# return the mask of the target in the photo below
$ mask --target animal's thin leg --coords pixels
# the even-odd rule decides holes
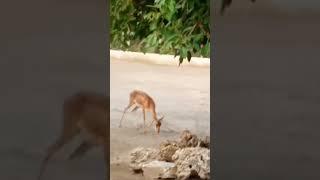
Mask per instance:
[[[155,109],[152,109],[151,113],[152,112],[153,119],[150,125],[149,124],[149,128],[153,123],[154,122],[157,120],[156,112]]]
[[[138,105],[134,105],[136,106],[130,111],[133,112],[138,111],[136,110],[140,107]],[[136,118],[135,123],[137,120]],[[137,128],[138,130],[138,127]]]
[[[153,119],[148,127],[150,128],[154,121],[155,123],[155,120],[154,120]]]
[[[144,108],[143,107],[143,112],[144,126],[144,133],[146,133],[146,128],[145,124],[146,118],[146,113]]]
[[[47,153],[41,164],[40,171],[38,178],[38,180],[40,180],[41,179],[44,172],[49,161],[56,152],[57,152],[76,135],[79,133],[77,132],[79,131],[70,129],[70,131],[67,130],[69,129],[64,129],[63,135],[58,138],[55,143],[54,143],[48,148]]]
[[[134,103],[130,103],[124,110],[123,114],[120,120],[119,128],[121,128],[122,124],[122,121],[124,116],[127,111],[133,104]]]
[[[94,148],[94,144],[91,143],[86,141],[83,141],[75,150],[69,157],[68,159],[71,160],[78,158],[82,156],[86,153],[91,149],[92,149],[93,146]]]
[[[136,110],[140,107],[136,105],[131,111],[132,112],[136,111]]]

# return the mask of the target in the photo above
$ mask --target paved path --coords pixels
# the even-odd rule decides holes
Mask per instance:
[[[143,90],[150,94],[154,99],[156,103],[156,107],[159,114],[165,115],[164,123],[163,127],[178,131],[186,128],[204,134],[209,134],[210,116],[210,68],[194,67],[180,67],[174,66],[137,63],[126,60],[111,59],[111,80],[110,84],[111,112],[111,128],[117,127],[122,114],[123,110],[127,105],[129,100],[129,93],[134,89],[138,89]],[[139,111],[136,113],[128,114],[131,118],[127,118],[132,125],[143,122],[141,112]],[[133,122],[137,119],[138,122]]]

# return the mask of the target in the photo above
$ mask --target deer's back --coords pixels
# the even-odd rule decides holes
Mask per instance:
[[[71,114],[70,118],[64,119],[67,120],[72,121],[71,123],[87,133],[95,139],[98,139],[100,142],[105,140],[107,133],[107,123],[109,123],[109,106],[110,108],[109,97],[102,95],[94,93],[81,92],[83,93],[78,93],[72,96],[65,101],[64,108],[66,114]]]
[[[139,104],[144,107],[147,108],[151,108],[151,109],[155,107],[155,104],[153,99],[146,93],[142,91],[136,90],[135,90],[130,93],[130,99],[132,99],[135,103]]]

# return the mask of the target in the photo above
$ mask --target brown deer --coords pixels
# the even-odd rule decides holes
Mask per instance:
[[[151,126],[153,122],[156,122],[156,131],[159,135],[160,131],[161,123],[164,117],[158,118],[156,112],[156,108],[154,100],[146,93],[142,91],[138,90],[133,90],[130,94],[129,99],[129,103],[127,107],[124,110],[122,117],[121,116],[119,127],[121,127],[122,121],[125,114],[129,108],[135,105],[131,112],[135,111],[139,108],[141,108],[143,113],[144,127],[144,133],[146,133],[145,120],[146,122],[146,111],[150,111],[152,113],[153,119],[150,125]]]
[[[48,148],[47,153],[45,157],[42,162],[39,177],[38,175],[38,180],[41,179],[49,160],[51,159],[53,155],[57,152],[66,144],[71,141],[74,137],[82,132],[87,136],[79,146],[75,150],[69,157],[69,159],[77,158],[84,155],[87,151],[93,147],[98,146],[102,147],[104,152],[106,167],[109,163],[109,148],[107,142],[109,135],[109,115],[110,111],[109,109],[110,105],[109,98],[103,95],[87,92],[81,92],[65,99],[63,106],[63,126],[62,131],[59,138]]]

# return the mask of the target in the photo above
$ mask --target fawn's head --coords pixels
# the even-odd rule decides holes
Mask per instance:
[[[159,135],[160,131],[161,123],[164,117],[163,115],[162,117],[157,120],[156,123],[156,131]]]

